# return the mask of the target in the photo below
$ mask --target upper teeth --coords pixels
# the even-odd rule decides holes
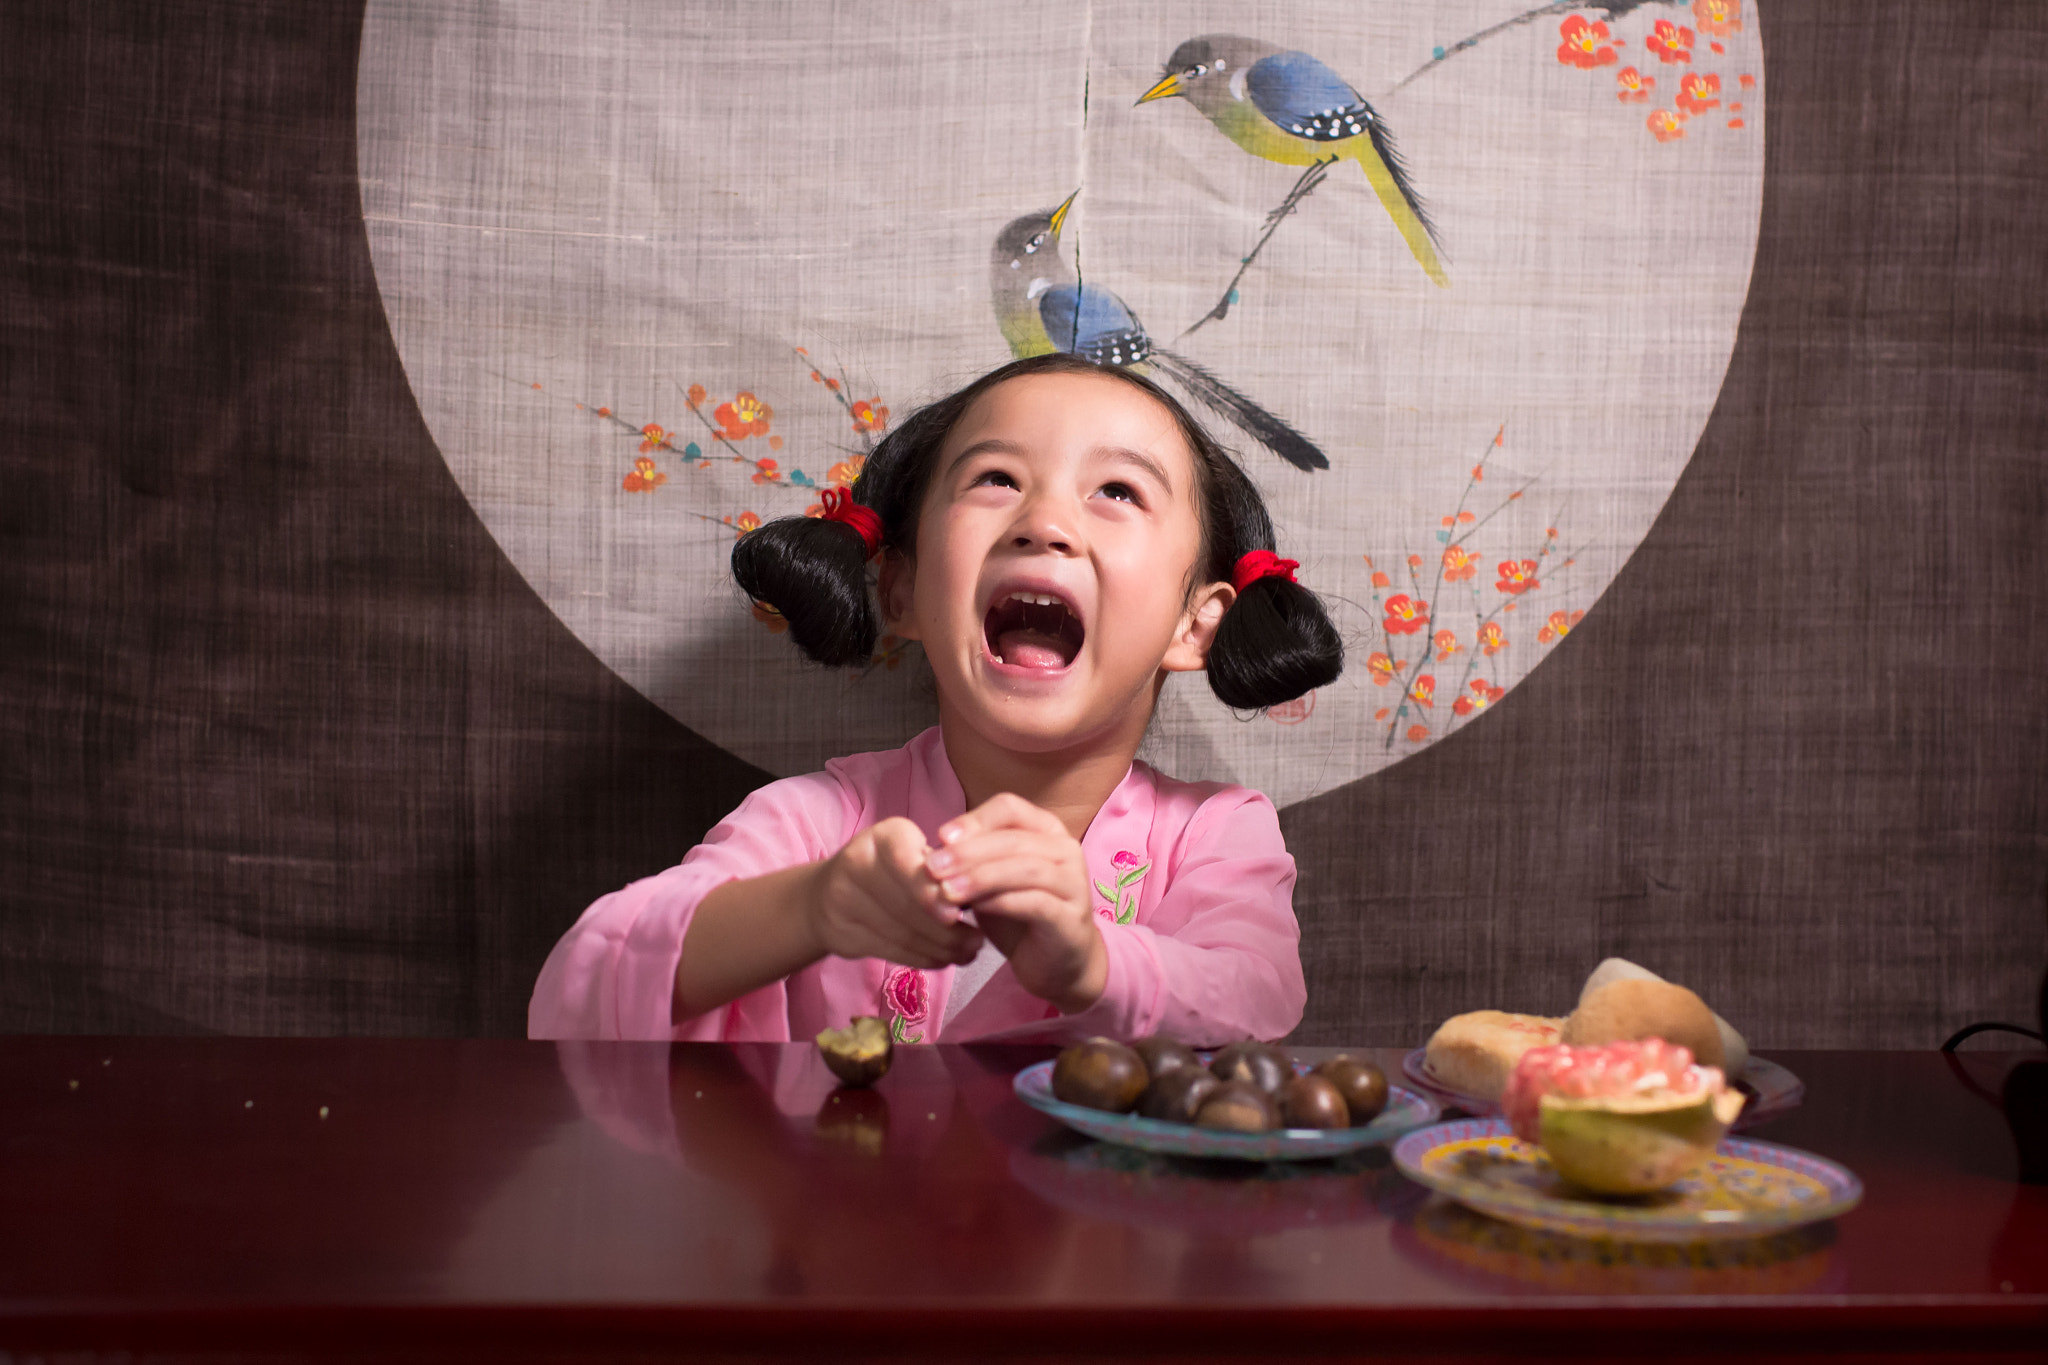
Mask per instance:
[[[1055,596],[1043,594],[1036,594],[1025,592],[1013,592],[1010,596],[1010,600],[1037,605],[1063,605],[1060,599]]]

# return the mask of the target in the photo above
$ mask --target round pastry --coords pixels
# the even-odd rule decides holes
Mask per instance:
[[[1699,996],[1684,987],[1658,980],[1631,978],[1613,981],[1587,993],[1574,1013],[1565,1020],[1559,1041],[1567,1045],[1584,1046],[1657,1038],[1686,1047],[1701,1064],[1721,1068],[1726,1058],[1718,1021]]]

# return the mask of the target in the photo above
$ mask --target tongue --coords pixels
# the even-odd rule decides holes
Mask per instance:
[[[1058,637],[1030,629],[1015,629],[1001,633],[997,641],[1001,658],[1010,665],[1036,669],[1056,670],[1065,667],[1068,662],[1063,642]]]

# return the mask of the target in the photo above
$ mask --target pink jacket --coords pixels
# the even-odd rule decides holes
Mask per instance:
[[[1296,873],[1268,798],[1232,784],[1176,782],[1140,762],[1133,766],[1096,815],[1082,841],[1108,956],[1107,988],[1097,1004],[1070,1016],[1026,992],[1003,965],[949,1023],[944,1041],[1060,1041],[1102,1034],[1126,1039],[1162,1031],[1194,1045],[1216,1045],[1241,1038],[1278,1039],[1299,1024],[1306,996],[1291,898]],[[965,797],[934,726],[900,749],[835,759],[821,772],[777,781],[754,792],[676,866],[604,897],[591,906],[556,946],[539,975],[528,1012],[531,1038],[751,1041],[803,1040],[856,1014],[879,1014],[903,1042],[936,1042],[955,968],[917,972],[875,959],[828,958],[694,1019],[674,1020],[671,1001],[681,945],[697,904],[714,887],[834,855],[856,832],[892,815],[910,817],[934,843],[937,827],[965,811]]]

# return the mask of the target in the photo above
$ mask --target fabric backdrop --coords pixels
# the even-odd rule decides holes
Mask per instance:
[[[1551,639],[1515,638],[1505,693],[1476,718],[1415,696],[1420,664],[1457,683],[1475,672],[1412,650],[1388,687],[1431,731],[1392,767],[1354,752],[1375,707],[1369,652],[1392,641],[1370,574],[1430,536],[1440,502],[1390,428],[1371,450],[1329,436],[1346,401],[1263,362],[1291,279],[1340,211],[1378,232],[1367,356],[1407,344],[1380,306],[1408,293],[1423,332],[1436,296],[1364,188],[1330,179],[1278,232],[1233,311],[1186,347],[1332,446],[1332,489],[1375,460],[1404,526],[1324,534],[1319,493],[1289,494],[1276,461],[1255,470],[1368,623],[1353,639],[1352,730],[1312,741],[1324,704],[1279,735],[1363,776],[1283,794],[1300,880],[1311,1041],[1413,1043],[1447,1013],[1487,1005],[1560,1011],[1597,957],[1619,951],[1695,986],[1762,1046],[1925,1046],[1969,1018],[2021,1016],[2048,954],[2044,577],[2042,109],[2048,13],[2033,5],[1842,7],[1774,0],[1723,40],[1768,52],[1769,132],[1699,108],[1672,140],[1648,123],[1708,61],[1658,62],[1654,99],[1633,103],[1620,68],[1649,72],[1654,19],[1690,20],[1692,5],[1615,6],[1622,56],[1585,66],[1555,56],[1566,12],[1453,55],[1414,90],[1519,52],[1531,82],[1506,118],[1589,120],[1592,79],[1615,118],[1557,154],[1619,149],[1647,221],[1668,210],[1647,157],[1753,134],[1764,156],[1738,328],[1683,333],[1713,360],[1692,426],[1666,455],[1638,525],[1575,502],[1611,553]],[[0,565],[0,868],[0,1026],[14,1030],[519,1033],[532,976],[555,937],[594,895],[670,863],[768,772],[743,760],[745,726],[677,720],[681,707],[556,595],[484,486],[461,415],[405,340],[420,287],[394,288],[371,154],[375,91],[416,94],[434,70],[377,87],[360,11],[183,0],[150,9],[13,6],[0,22],[7,114],[0,171]],[[1182,100],[1127,109],[1173,44],[1115,48],[1112,25],[1066,36],[1129,133],[1181,157],[1161,182],[1206,185],[1172,260],[1127,256],[1144,208],[1100,181],[1076,203],[1073,234],[1122,295],[1171,337],[1215,294],[1217,252],[1243,250],[1293,172],[1239,153]],[[1404,144],[1452,242],[1507,196],[1425,107]],[[671,445],[650,451],[676,481],[627,498],[639,431],[585,470],[633,509],[697,507]],[[1072,190],[1048,166],[1023,202],[989,202],[957,225],[973,289],[997,227]],[[840,298],[832,338],[914,399],[944,376],[891,365]],[[592,389],[522,419],[555,431],[558,463],[589,458]],[[582,354],[547,375],[501,372],[490,406],[609,372]],[[1355,44],[1335,64],[1394,115],[1401,60],[1368,67]],[[1449,255],[1450,298],[1483,297],[1489,253],[1467,242]],[[549,78],[595,92],[642,54],[613,52],[611,68],[563,59]],[[1640,267],[1599,248],[1584,267],[1640,295]],[[1641,406],[1641,370],[1598,372],[1621,412]],[[1498,448],[1504,461],[1550,410],[1527,397]],[[1521,324],[1533,347],[1561,318],[1530,305]],[[973,303],[996,346],[963,371],[1004,358],[984,292]],[[889,194],[855,165],[849,204]],[[513,126],[497,114],[472,126],[486,148]],[[685,86],[731,74],[712,64],[673,74]],[[803,345],[798,316],[758,330]],[[440,247],[443,275],[479,257]]]

